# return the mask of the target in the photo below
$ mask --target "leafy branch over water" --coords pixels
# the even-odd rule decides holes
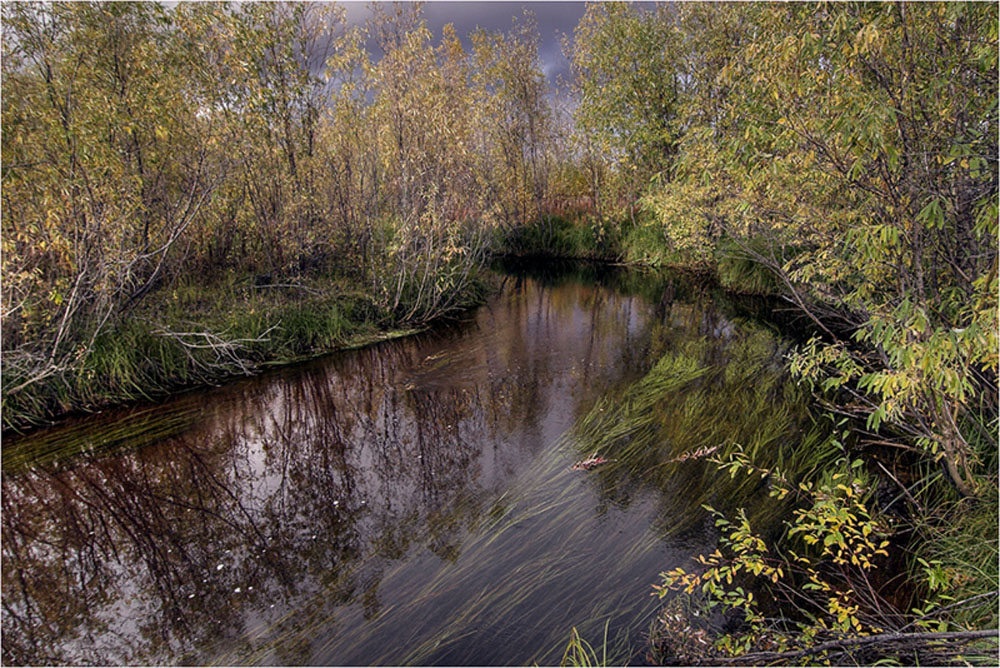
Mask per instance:
[[[666,612],[654,640],[659,652],[687,663],[739,665],[794,664],[802,661],[861,665],[888,659],[921,665],[968,661],[989,666],[997,662],[999,630],[951,630],[946,613],[974,603],[980,598],[997,598],[997,590],[945,605],[933,593],[924,606],[904,614],[886,599],[872,571],[889,557],[888,523],[869,507],[870,479],[861,472],[862,461],[842,461],[819,481],[793,486],[776,471],[768,472],[772,481],[771,495],[782,498],[791,494],[800,500],[783,541],[770,545],[755,534],[742,509],[733,522],[711,508],[721,532],[720,547],[707,556],[699,556],[697,569],[674,568],[662,575],[662,584],[654,587],[661,598],[675,590],[697,595],[706,607],[742,613],[742,630],[716,637],[710,653],[684,640],[677,627],[683,618]],[[738,457],[717,464],[737,474],[759,475],[760,469]],[[778,618],[767,616],[756,592],[763,590],[782,612]]]

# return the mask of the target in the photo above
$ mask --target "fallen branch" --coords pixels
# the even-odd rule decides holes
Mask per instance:
[[[812,655],[835,650],[856,650],[873,646],[884,646],[904,644],[915,650],[921,647],[932,650],[934,644],[946,641],[968,644],[976,640],[1000,637],[1000,629],[975,631],[910,633],[886,633],[869,636],[848,638],[825,642],[803,650],[780,652],[758,652],[720,660],[717,665],[759,665],[792,662]],[[998,652],[995,646],[989,654],[994,657]]]
[[[275,324],[254,338],[224,339],[222,335],[207,331],[174,332],[161,325],[155,324],[153,333],[162,337],[169,338],[179,344],[188,356],[192,363],[206,369],[223,369],[235,366],[245,375],[252,373],[253,369],[247,365],[247,360],[242,356],[247,344],[269,342],[267,335],[279,326]],[[212,350],[216,355],[215,361],[208,363],[195,357],[193,350]]]

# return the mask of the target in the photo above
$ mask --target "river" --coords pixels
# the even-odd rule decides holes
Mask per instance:
[[[650,595],[659,573],[716,547],[716,529],[702,502],[725,508],[763,496],[759,483],[738,486],[703,458],[682,458],[685,452],[738,442],[751,448],[802,438],[802,402],[790,389],[781,362],[789,344],[764,323],[769,306],[730,297],[688,278],[583,266],[564,272],[506,271],[497,295],[456,322],[415,336],[338,354],[150,405],[106,411],[4,442],[2,479],[3,659],[6,664],[180,664],[473,665],[559,663],[573,627],[594,645],[606,638],[610,661],[640,663],[646,660],[646,636],[662,602]],[[611,461],[590,472],[570,468],[596,450]]]

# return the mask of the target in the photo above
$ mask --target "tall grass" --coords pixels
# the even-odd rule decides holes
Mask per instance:
[[[917,596],[937,597],[941,606],[951,606],[945,618],[956,630],[998,628],[998,591],[1000,584],[1000,499],[998,495],[998,453],[995,439],[998,429],[998,421],[994,410],[970,416],[964,425],[967,438],[980,460],[983,482],[978,499],[961,498],[939,473],[926,467],[921,473],[920,480],[935,480],[933,484],[923,485],[924,492],[916,497],[923,505],[916,511],[914,539],[911,546],[910,579],[919,584]]]
[[[770,269],[756,260],[751,252],[728,240],[722,240],[715,251],[716,261],[716,271],[720,284],[727,289],[747,294],[770,295],[780,294],[784,288]],[[765,252],[764,242],[751,240],[749,249]]]
[[[594,216],[573,218],[544,216],[534,222],[506,232],[495,241],[494,246],[500,254],[509,256],[575,259],[589,259],[654,267],[668,267],[714,273],[720,284],[726,290],[749,295],[777,295],[783,293],[784,287],[769,268],[755,259],[754,252],[768,253],[765,241],[752,239],[747,249],[728,239],[719,239],[711,250],[699,255],[696,251],[676,248],[666,234],[661,222],[649,219],[648,214],[642,213],[636,221],[627,220],[605,221]]]
[[[100,334],[73,367],[11,394],[3,394],[2,421],[4,430],[21,430],[67,413],[155,398],[183,388],[216,383],[229,376],[252,374],[265,365],[290,362],[380,338],[380,332],[413,325],[379,307],[354,284],[339,276],[316,275],[306,280],[273,281],[280,287],[256,285],[252,278],[224,276],[210,283],[185,282],[152,295],[146,304]],[[485,289],[482,281],[472,281],[456,304],[464,306],[482,298]],[[23,380],[6,364],[3,369],[3,387],[17,387]]]
[[[575,626],[571,631],[571,638],[560,662],[560,666],[595,667],[609,665],[607,652],[608,638],[608,626],[606,622],[603,640],[600,646],[600,653],[588,642],[581,637]]]
[[[616,222],[605,221],[595,216],[571,218],[559,216],[546,215],[533,222],[510,231],[497,240],[495,246],[501,254],[530,257],[535,256],[616,261],[621,258],[622,225]]]
[[[700,262],[692,255],[672,247],[664,232],[662,225],[648,219],[644,213],[637,220],[621,219],[609,220],[594,216],[570,218],[555,216],[544,216],[532,223],[516,228],[497,240],[496,246],[502,254],[526,257],[589,259],[657,267],[702,268]]]
[[[622,252],[623,258],[627,263],[659,267],[703,268],[702,263],[691,253],[673,247],[662,224],[641,217],[635,224],[631,226],[623,233]]]

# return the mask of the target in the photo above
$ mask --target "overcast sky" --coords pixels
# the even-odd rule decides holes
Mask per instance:
[[[555,87],[559,74],[568,77],[569,63],[562,53],[561,36],[565,34],[572,36],[572,32],[585,10],[585,2],[448,2],[440,0],[424,2],[423,14],[428,26],[434,34],[435,42],[440,38],[443,26],[452,22],[466,49],[471,46],[467,36],[478,28],[505,31],[511,27],[515,17],[521,17],[525,8],[534,14],[541,40],[540,57],[549,86]],[[369,14],[368,2],[340,2],[347,10],[348,24],[362,23]]]

